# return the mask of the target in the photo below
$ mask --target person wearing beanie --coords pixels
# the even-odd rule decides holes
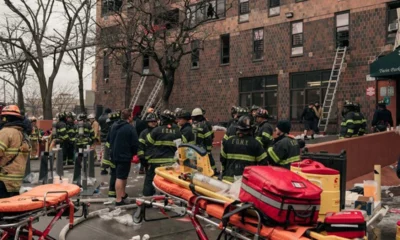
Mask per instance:
[[[385,131],[389,127],[393,127],[393,120],[391,112],[386,107],[386,103],[382,100],[378,102],[378,109],[375,111],[372,122],[372,129],[374,132],[378,132]]]
[[[294,137],[290,136],[289,133],[291,129],[291,125],[290,121],[286,120],[282,120],[277,123],[276,130],[277,137],[275,138],[272,146],[268,148],[267,152],[268,156],[268,161],[270,165],[279,166],[286,168],[290,168],[290,163],[296,162],[300,160],[300,148],[298,140],[294,139]]]

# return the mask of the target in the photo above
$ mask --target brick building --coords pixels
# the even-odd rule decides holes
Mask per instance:
[[[229,110],[232,105],[249,106],[253,104],[266,107],[275,119],[291,119],[295,124],[296,129],[302,128],[297,122],[304,107],[310,102],[323,102],[335,55],[338,46],[348,46],[344,67],[340,79],[333,111],[337,117],[332,126],[336,126],[344,100],[358,101],[362,106],[362,110],[370,123],[377,101],[386,96],[391,101],[388,108],[392,111],[395,122],[399,117],[400,113],[397,109],[399,98],[396,76],[392,75],[380,80],[375,80],[366,76],[370,74],[370,64],[376,59],[392,52],[397,30],[397,15],[396,8],[400,7],[400,1],[375,0],[238,0],[227,12],[225,17],[209,23],[204,27],[213,31],[213,36],[204,43],[204,50],[195,58],[189,56],[182,61],[178,71],[174,89],[170,99],[171,106],[190,109],[201,105],[207,112],[207,117],[216,123],[229,120]],[[124,80],[121,76],[121,67],[99,56],[96,67],[97,83],[96,103],[116,109],[123,107]],[[156,80],[150,79],[145,87],[138,104],[143,105]],[[367,88],[375,91],[373,96],[366,96]],[[140,77],[135,75],[132,87],[137,85]],[[104,20],[98,5],[98,21]],[[150,71],[154,70],[150,61]]]

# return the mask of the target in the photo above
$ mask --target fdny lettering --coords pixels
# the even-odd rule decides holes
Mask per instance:
[[[290,140],[291,145],[293,146],[297,146],[298,145],[298,141],[296,140]]]
[[[163,130],[162,128],[162,133],[169,134],[175,134],[176,133],[175,129],[170,129],[164,128]]]
[[[242,139],[232,139],[232,144],[239,145],[248,145],[248,140]]]

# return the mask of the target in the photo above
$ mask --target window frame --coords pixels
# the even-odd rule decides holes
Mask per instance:
[[[293,121],[301,121],[297,117],[293,119],[292,110],[295,106],[296,108],[300,107],[303,109],[309,104],[309,100],[307,98],[307,91],[314,90],[318,90],[319,92],[319,102],[322,109],[323,105],[323,101],[325,100],[325,95],[327,91],[328,85],[323,83],[324,80],[330,80],[328,79],[323,79],[323,77],[324,73],[328,74],[328,72],[330,76],[332,70],[326,69],[325,70],[321,70],[304,72],[300,72],[290,73],[289,80],[289,91],[290,95],[289,110],[290,120]],[[308,86],[307,75],[314,74],[319,72],[320,85],[316,87],[310,86],[309,85]],[[297,88],[293,88],[292,80],[294,76],[298,76],[301,75],[305,75],[305,86],[303,87]],[[298,103],[294,104],[292,103],[293,97],[293,92],[303,92],[303,103]],[[338,116],[332,116],[336,118]]]
[[[115,10],[116,5],[116,1],[120,1],[120,5],[121,4],[118,10],[118,12],[121,12],[121,8],[123,7],[123,0],[102,0],[101,3],[101,17],[105,17],[110,15],[114,12],[117,12],[116,8]],[[108,7],[107,10],[104,10],[105,3],[107,3],[107,6],[109,1],[110,3],[110,1],[114,2],[113,11],[110,11],[110,10]]]
[[[291,22],[290,27],[291,25],[290,31],[291,41],[291,57],[299,57],[304,56],[304,24],[303,20],[297,20],[299,21],[295,21]],[[302,29],[301,33],[298,33],[294,34],[293,31],[293,25],[299,23],[303,24],[302,25]],[[300,45],[294,45],[293,43],[294,37],[295,35],[299,35],[301,34],[302,36],[302,44]],[[300,54],[293,54],[293,48],[297,48],[295,47],[302,47],[302,53]]]
[[[394,44],[396,40],[396,35],[398,30],[395,32],[389,32],[390,18],[390,12],[392,9],[397,10],[397,8],[400,8],[400,2],[389,2],[387,3],[386,12],[386,24],[385,22],[386,30],[386,38],[385,40],[386,44]],[[392,41],[390,37],[389,38],[389,34],[393,34],[395,35],[393,40]],[[400,18],[400,16],[397,16],[397,18]],[[400,26],[398,26],[398,29],[400,29]]]
[[[230,63],[230,34],[228,33],[226,34],[224,34],[220,35],[220,65],[229,65]],[[223,39],[224,37],[228,37],[229,42],[228,55],[227,53],[228,62],[226,63],[223,62],[224,58],[224,50],[223,52],[224,46]]]
[[[186,19],[191,22],[189,22],[190,26],[194,25],[199,24],[198,17],[197,15],[199,11],[204,11],[201,15],[202,15],[202,22],[206,22],[225,18],[226,16],[226,0],[212,0],[208,1],[204,0],[195,4],[189,5],[186,10]],[[212,18],[208,18],[207,13],[208,4],[212,4],[213,1],[215,4],[214,16]],[[192,16],[194,19],[190,21],[188,16],[189,9],[195,8],[194,9],[194,13],[192,9]],[[217,14],[220,12],[219,5],[222,1],[223,3],[223,8],[222,15]],[[204,9],[202,10],[202,6],[200,5],[205,4],[205,6],[203,6]]]
[[[280,2],[279,3],[277,6],[270,6],[272,5],[272,1],[275,1],[273,0],[268,0],[268,17],[272,17],[279,16],[280,14],[280,9],[281,5],[280,1],[282,0],[275,0]],[[279,13],[273,14],[271,14],[271,9],[273,9],[274,8],[279,8]]]
[[[239,98],[238,101],[238,105],[243,107],[247,107],[246,106],[242,106],[241,102],[242,100],[242,96],[246,96],[247,97],[250,93],[251,97],[249,107],[255,104],[257,104],[253,102],[254,100],[254,95],[257,94],[263,94],[263,101],[262,99],[263,104],[259,107],[265,108],[269,108],[276,109],[276,118],[272,118],[272,122],[278,121],[279,117],[278,116],[278,105],[279,107],[278,100],[279,76],[280,75],[277,74],[273,75],[265,75],[239,78],[238,91]],[[264,85],[267,84],[268,79],[269,80],[273,80],[270,78],[275,78],[276,82],[276,86],[272,89],[265,89],[265,87],[260,90],[261,89],[255,90],[253,90],[253,86],[254,82],[252,80],[258,79],[260,78],[264,78]],[[276,103],[273,105],[268,105],[267,107],[266,100],[266,94],[269,93],[273,93],[276,98]],[[252,89],[246,91],[242,91],[242,85],[244,81],[251,81]]]
[[[341,28],[347,26],[348,28],[348,45],[347,47],[351,46],[350,45],[350,23],[351,25],[350,11],[348,10],[346,11],[344,11],[335,13],[335,19],[334,17],[335,25],[335,42],[336,50],[339,47],[338,42],[338,28]],[[348,25],[338,27],[337,22],[337,17],[340,15],[345,15],[343,14],[348,14]]]
[[[142,70],[143,74],[147,69],[149,72],[150,68],[150,56],[147,54],[143,54],[142,59]],[[148,65],[147,66],[145,65],[146,59],[147,58]]]
[[[200,51],[199,47],[200,45],[200,41],[198,40],[193,40],[191,43],[191,69],[198,69],[200,66]],[[195,66],[193,65],[194,61],[193,61],[196,57],[197,55],[197,66]],[[193,50],[193,45],[198,45],[194,47],[196,48],[196,50]]]
[[[264,36],[265,32],[263,27],[259,28],[257,28],[253,29],[252,34],[252,40],[253,52],[252,50],[253,56],[253,61],[257,61],[265,59],[264,58],[265,49],[265,45]],[[256,41],[261,41],[262,43],[262,48],[261,57],[259,58],[256,57],[257,55],[255,48],[255,45]],[[262,34],[262,38],[261,40],[257,40],[255,39],[255,35],[256,31],[260,31],[261,29]]]
[[[110,77],[110,61],[109,57],[107,53],[107,51],[103,51],[103,80],[111,78]]]
[[[239,23],[248,22],[249,20],[249,15],[251,11],[250,6],[250,0],[238,0],[239,4],[238,5],[238,19]],[[243,4],[247,4],[248,6],[248,11],[246,12],[241,12],[241,5]],[[243,20],[241,20],[242,17],[246,18]]]

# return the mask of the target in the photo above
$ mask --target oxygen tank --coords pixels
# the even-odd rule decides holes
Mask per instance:
[[[218,180],[211,177],[206,176],[200,173],[196,173],[198,172],[192,174],[192,183],[197,186],[207,189],[214,192],[225,192],[229,190],[230,189],[230,185],[221,181]]]

